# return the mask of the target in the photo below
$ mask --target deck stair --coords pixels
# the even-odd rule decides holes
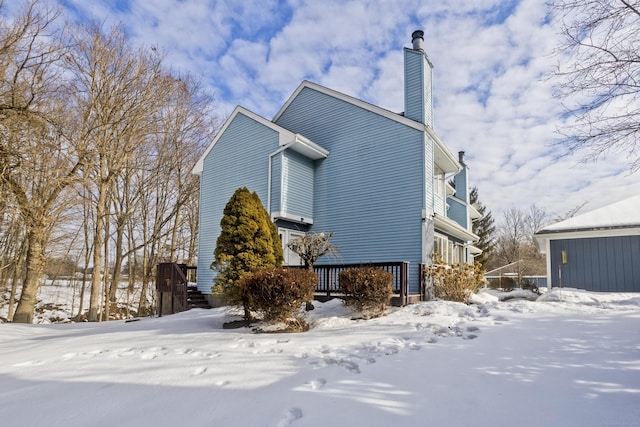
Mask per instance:
[[[187,289],[187,304],[189,309],[194,308],[201,308],[210,309],[211,307],[209,304],[206,296],[198,290],[196,286],[189,285]]]

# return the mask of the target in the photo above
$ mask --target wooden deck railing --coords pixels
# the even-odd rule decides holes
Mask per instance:
[[[350,268],[367,267],[376,267],[390,272],[393,276],[393,288],[394,296],[399,299],[400,305],[406,305],[408,302],[409,262],[384,262],[382,263],[335,264],[327,265],[314,265],[314,271],[316,274],[318,281],[316,288],[316,294],[320,294],[329,298],[340,295],[339,284],[339,273]]]
[[[419,264],[419,293],[409,294],[409,262],[389,262],[342,264],[315,265],[314,268],[318,281],[316,288],[316,297],[324,297],[329,298],[341,296],[339,285],[339,273],[350,268],[367,267],[376,267],[390,272],[393,276],[394,304],[404,305],[421,300],[425,296],[426,290],[424,275],[424,264]],[[156,286],[158,298],[158,315],[177,313],[188,309],[188,273],[197,267],[188,267],[184,264],[168,263],[162,263],[157,265]]]

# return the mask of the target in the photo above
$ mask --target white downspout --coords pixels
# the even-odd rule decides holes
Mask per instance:
[[[272,213],[271,206],[271,198],[272,166],[272,160],[274,156],[280,153],[295,144],[296,140],[286,144],[275,151],[269,155],[268,168],[268,178],[267,201],[267,208],[270,218]]]

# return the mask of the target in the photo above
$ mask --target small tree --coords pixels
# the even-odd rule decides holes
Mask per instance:
[[[251,318],[248,305],[241,293],[238,283],[244,274],[267,268],[272,268],[281,266],[283,259],[282,247],[276,228],[255,192],[251,193],[245,186],[236,190],[224,209],[224,213],[221,223],[221,232],[217,240],[212,267],[218,271],[213,291],[222,295],[230,304],[242,304],[245,311],[245,319]]]
[[[322,233],[307,232],[303,235],[293,239],[288,243],[288,247],[302,259],[306,268],[313,271],[313,264],[321,257],[327,254],[334,254],[337,252],[336,248],[330,240],[334,232]]]
[[[287,246],[303,260],[305,266],[308,270],[313,271],[313,264],[321,257],[328,254],[336,254],[337,250],[333,243],[329,241],[333,235],[333,232],[323,233],[306,232],[304,235],[291,240]],[[306,310],[309,311],[315,309],[311,301],[306,301]]]
[[[494,249],[495,244],[494,240],[494,236],[496,229],[492,215],[492,214],[479,200],[478,191],[478,187],[473,187],[470,193],[470,203],[475,206],[478,211],[482,216],[471,224],[473,233],[479,236],[479,241],[475,243],[475,246],[482,250],[482,254],[474,259],[482,265],[483,265],[488,261]]]

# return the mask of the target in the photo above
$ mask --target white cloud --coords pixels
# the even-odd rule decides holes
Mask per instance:
[[[114,10],[109,0],[64,0],[79,10],[111,23],[123,21],[136,42],[157,45],[167,53],[167,59],[173,67],[201,74],[217,94],[222,109],[227,113],[240,104],[268,118],[272,117],[303,79],[308,79],[398,112],[403,110],[403,88],[402,47],[411,45],[410,33],[419,28],[425,30],[425,49],[434,65],[435,129],[453,152],[465,150],[471,170],[471,183],[479,187],[481,201],[498,216],[500,211],[513,205],[525,208],[534,203],[558,215],[585,201],[596,207],[640,192],[638,175],[627,175],[628,167],[623,155],[612,153],[595,163],[581,163],[585,152],[559,157],[562,148],[554,145],[561,106],[552,96],[552,83],[546,79],[560,58],[550,56],[557,43],[557,30],[547,20],[544,2],[539,0],[477,0],[472,2],[412,1],[405,0],[327,1],[302,0],[272,1],[129,0],[130,10],[124,13]]]

